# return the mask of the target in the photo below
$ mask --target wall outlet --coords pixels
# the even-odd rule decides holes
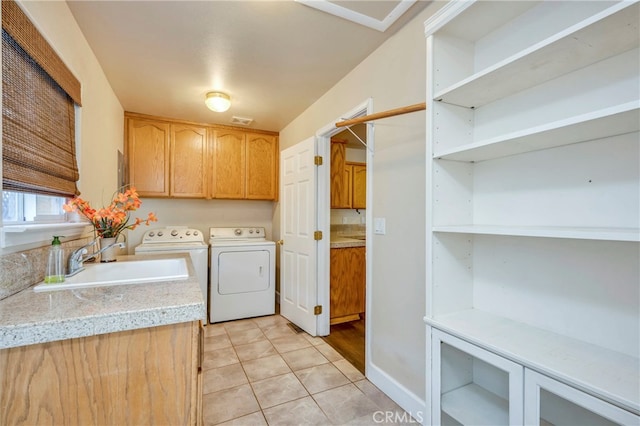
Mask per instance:
[[[385,235],[386,233],[386,222],[385,218],[374,218],[374,234],[381,235]]]

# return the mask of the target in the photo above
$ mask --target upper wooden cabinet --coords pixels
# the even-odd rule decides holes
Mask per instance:
[[[270,200],[277,199],[278,147],[276,136],[254,133],[247,133],[233,130],[223,129],[213,131],[212,143],[213,147],[213,173],[211,197],[216,198]]]
[[[331,208],[340,209],[344,208],[353,209],[362,209],[366,208],[366,163],[346,162],[346,141],[337,139],[332,139],[331,148],[331,171],[330,175],[331,189]]]
[[[366,209],[366,175],[367,171],[366,164],[358,163],[346,163],[351,170],[351,176],[352,188],[351,193],[352,209]]]
[[[126,113],[126,146],[129,169],[129,181],[137,188],[140,195],[150,197],[205,198],[277,200],[278,158],[278,139],[276,134],[252,132],[224,126],[204,125]]]
[[[244,132],[229,130],[214,130],[212,140],[213,150],[211,197],[216,198],[239,199],[244,198],[245,194],[246,170],[246,149],[245,136]]]
[[[350,179],[345,179],[346,159],[346,140],[332,139],[331,142],[331,167],[330,176],[331,208],[351,208],[351,200],[349,190],[349,183]]]
[[[277,199],[278,175],[278,142],[276,136],[253,133],[246,133],[246,199]]]
[[[169,196],[169,174],[170,124],[163,122],[159,122],[141,119],[127,119],[126,131],[127,135],[127,153],[129,165],[129,182],[136,187],[140,195],[144,196],[159,197]]]
[[[207,163],[207,128],[201,127],[171,124],[170,163],[170,196],[174,197],[197,198],[204,198],[207,194],[208,170]]]

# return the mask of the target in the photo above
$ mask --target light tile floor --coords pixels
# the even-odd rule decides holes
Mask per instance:
[[[203,364],[203,419],[205,425],[278,426],[283,425],[349,425],[418,424],[394,402],[378,389],[337,352],[320,338],[310,336],[304,332],[296,333],[285,318],[278,315],[208,325],[205,329],[205,348]]]

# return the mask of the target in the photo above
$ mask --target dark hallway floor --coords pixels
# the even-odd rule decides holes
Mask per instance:
[[[362,320],[332,325],[330,331],[330,335],[322,338],[362,373],[364,374],[365,368],[365,319],[360,319]]]

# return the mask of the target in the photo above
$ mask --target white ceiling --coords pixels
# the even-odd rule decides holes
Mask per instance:
[[[307,6],[308,2],[259,0],[201,1],[68,1],[69,7],[95,54],[124,109],[128,111],[206,123],[230,124],[233,116],[254,119],[249,128],[280,131],[408,21],[427,6],[428,0],[396,0],[315,2],[331,4],[332,14]],[[228,93],[232,100],[232,107],[226,113],[214,113],[204,106],[205,93],[216,90]],[[364,24],[370,23],[390,26],[385,31],[373,29]],[[363,25],[348,19],[360,20],[364,16],[369,18]],[[396,17],[407,5],[409,10]]]

